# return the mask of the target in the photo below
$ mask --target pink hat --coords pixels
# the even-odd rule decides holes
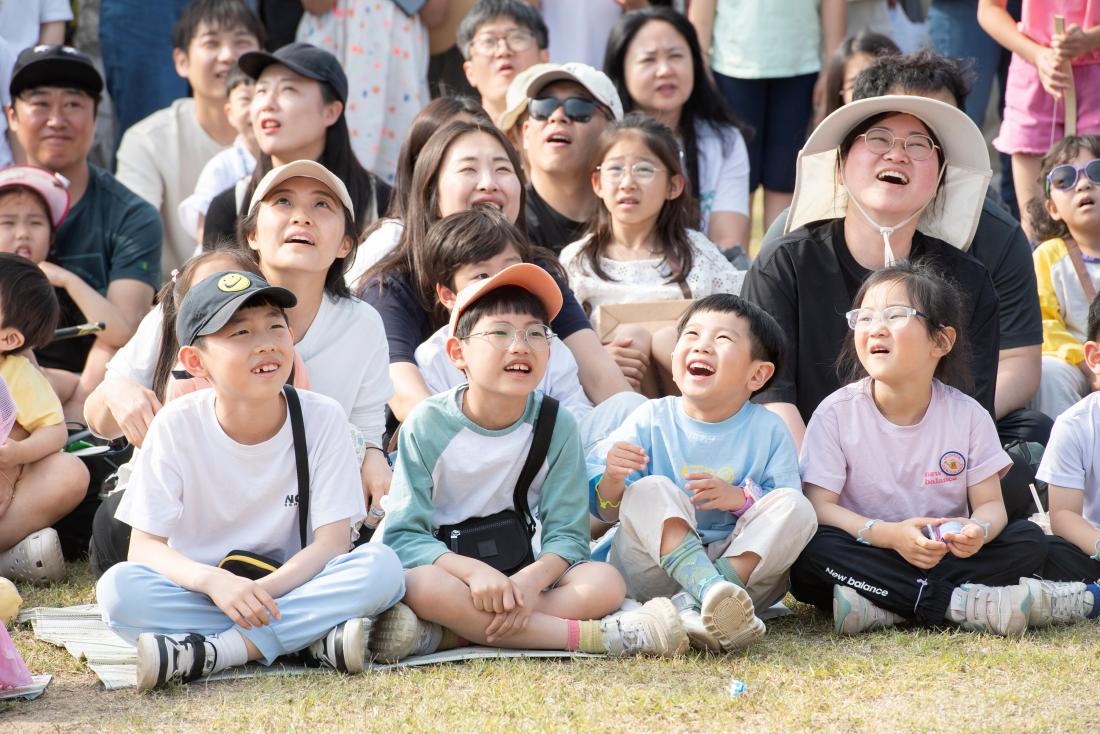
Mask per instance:
[[[22,165],[24,166],[13,166],[0,170],[0,190],[16,186],[27,187],[39,194],[47,204],[52,222],[55,229],[63,222],[69,209],[70,199],[67,180],[61,175],[39,167]]]

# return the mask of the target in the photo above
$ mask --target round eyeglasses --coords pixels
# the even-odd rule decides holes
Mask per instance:
[[[879,311],[869,308],[860,308],[849,311],[844,315],[851,330],[872,328],[877,320],[892,331],[903,328],[909,321],[912,316],[918,316],[931,322],[930,317],[916,308],[908,306],[896,305],[887,307]]]
[[[536,324],[523,329],[518,329],[511,325],[501,324],[481,332],[472,333],[461,339],[466,340],[477,337],[485,339],[493,347],[500,350],[509,349],[520,335],[528,346],[535,352],[546,351],[555,335],[547,325]]]
[[[633,181],[637,184],[643,185],[651,183],[658,173],[666,169],[656,167],[649,163],[636,163],[629,167],[619,164],[602,165],[597,167],[602,181],[610,185],[617,185],[622,181],[628,170]]]
[[[900,141],[907,156],[915,161],[922,161],[931,157],[936,149],[940,147],[927,135],[915,133],[903,138],[898,138],[889,130],[882,128],[873,128],[856,137],[863,138],[869,151],[876,155],[884,155],[893,149],[895,144]]]
[[[530,49],[535,40],[534,35],[527,31],[517,29],[501,34],[484,33],[474,38],[470,45],[477,54],[483,56],[494,56],[502,40],[511,52],[522,52]]]

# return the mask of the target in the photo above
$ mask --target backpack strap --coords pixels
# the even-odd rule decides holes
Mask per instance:
[[[283,389],[287,404],[292,430],[298,489],[298,511],[300,539],[302,548],[306,548],[307,542],[308,518],[309,514],[309,469],[303,416],[299,397],[295,389],[289,384],[285,384]]]
[[[535,530],[535,523],[529,505],[527,497],[531,483],[546,459],[556,421],[559,404],[555,398],[544,395],[541,402],[539,413],[534,426],[532,443],[516,485],[513,499],[515,508],[523,520],[529,536],[533,537]]]
[[[1082,287],[1087,300],[1091,304],[1096,297],[1097,291],[1089,274],[1081,252],[1079,246],[1072,237],[1068,236],[1064,238],[1064,242],[1078,279]]]

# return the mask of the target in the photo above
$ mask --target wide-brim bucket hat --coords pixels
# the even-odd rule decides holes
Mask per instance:
[[[992,173],[986,142],[979,129],[961,110],[940,101],[924,97],[904,95],[889,95],[855,101],[836,110],[817,126],[798,155],[795,191],[784,232],[788,233],[811,222],[845,217],[848,210],[848,192],[839,175],[839,147],[850,132],[864,121],[882,113],[905,113],[917,118],[927,126],[943,150],[945,169],[939,191],[918,221],[917,229],[927,235],[944,241],[962,250],[969,247],[975,233]]]

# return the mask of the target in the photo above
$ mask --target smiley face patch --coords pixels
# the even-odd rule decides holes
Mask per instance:
[[[218,282],[218,287],[222,292],[233,293],[243,291],[251,286],[251,281],[247,276],[237,273],[227,273],[220,278]]]

